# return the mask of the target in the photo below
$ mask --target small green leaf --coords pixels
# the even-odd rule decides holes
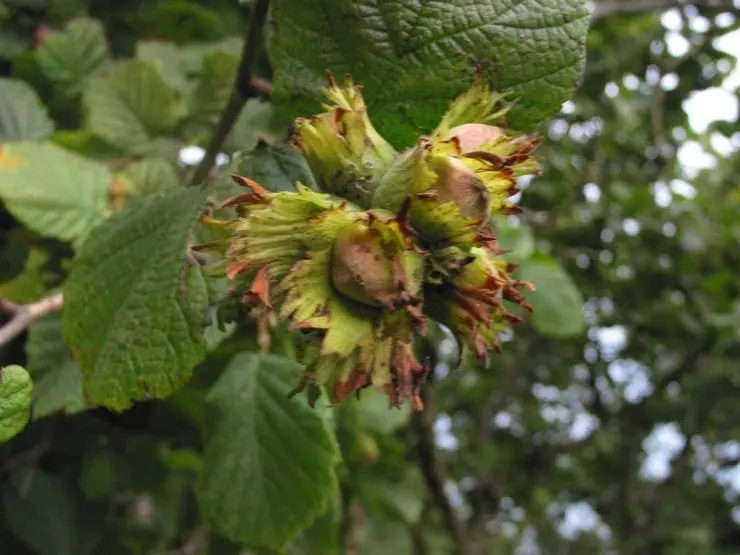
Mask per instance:
[[[190,189],[178,189],[137,199],[124,210],[99,226],[84,245],[65,285],[64,337],[72,348],[83,372],[86,397],[92,405],[103,405],[118,411],[130,406],[133,400],[165,397],[177,390],[189,379],[193,368],[203,357],[205,350],[203,331],[207,294],[199,269],[188,262],[188,241],[205,203],[203,191]]]
[[[530,281],[536,286],[536,291],[526,291],[525,295],[534,308],[534,313],[531,318],[533,324],[542,334],[554,337],[570,337],[577,336],[583,333],[585,329],[585,323],[583,313],[583,298],[572,279],[553,258],[539,256],[532,259],[523,261],[514,275],[517,279]]]
[[[50,136],[54,129],[54,123],[49,117],[46,109],[33,89],[25,82],[7,78],[0,78],[0,144],[15,141],[22,141],[43,140]]]
[[[134,59],[120,64],[109,74],[93,81],[86,90],[84,98],[87,115],[87,126],[98,136],[120,149],[133,154],[146,154],[154,149],[156,139],[171,132],[176,126],[181,115],[181,107],[176,93],[170,86],[153,63]]]
[[[137,161],[127,166],[122,173],[122,177],[128,182],[127,193],[136,196],[141,196],[169,189],[177,186],[179,181],[178,175],[174,165],[166,159],[161,157],[149,157]]]
[[[273,192],[287,191],[294,192],[296,182],[300,182],[315,190],[317,185],[304,158],[297,153],[290,145],[280,144],[272,147],[263,143],[250,153],[245,153],[241,159],[237,161],[236,173],[246,176]]]
[[[521,223],[515,226],[505,217],[498,217],[494,223],[498,242],[500,247],[512,251],[504,255],[506,259],[514,261],[522,261],[532,256],[535,247],[534,238],[530,228],[526,225]]]
[[[287,136],[290,122],[283,115],[272,102],[264,101],[260,99],[250,99],[246,104],[237,120],[231,133],[227,139],[225,146],[226,150],[245,151],[254,149],[260,139],[271,144]]]
[[[68,415],[86,410],[82,386],[82,376],[80,368],[71,358],[69,349],[63,342],[61,326],[63,313],[59,312],[48,315],[30,326],[26,348],[28,367],[34,381],[32,412],[33,419],[39,419],[61,411]]]
[[[300,398],[287,398],[300,376],[301,367],[284,357],[243,353],[234,357],[207,397],[216,410],[213,430],[207,438],[203,469],[200,477],[198,490],[201,507],[207,519],[219,533],[233,540],[250,545],[281,549],[302,529],[322,513],[330,496],[336,491],[335,465],[339,457],[335,442],[324,420]]]
[[[79,156],[51,143],[43,142],[24,142],[5,145],[0,152],[0,198],[11,213],[28,227],[39,234],[67,241],[79,242],[97,224],[109,214],[108,187],[113,176],[104,165]]]
[[[0,368],[0,443],[5,442],[20,432],[27,424],[29,420],[29,410],[31,399],[32,383],[28,372],[21,366],[13,365]]]
[[[103,27],[99,21],[93,19],[83,18],[70,21],[62,31],[50,32],[36,53],[38,63],[46,77],[66,93],[73,94],[79,93],[87,85],[89,78],[102,69],[110,59],[108,47],[105,37]]]
[[[240,57],[236,53],[216,51],[205,55],[203,62],[203,68],[199,83],[191,99],[191,117],[195,122],[208,125],[215,124],[229,100]]]
[[[407,526],[395,520],[371,516],[364,523],[358,537],[358,552],[365,555],[406,554],[413,552],[411,538]]]
[[[416,467],[410,467],[405,476],[400,480],[390,481],[377,476],[371,475],[359,481],[363,499],[367,503],[370,510],[376,509],[382,511],[389,517],[400,520],[411,525],[419,522],[424,508],[424,485],[421,473]]]
[[[106,497],[115,493],[117,484],[117,463],[116,456],[112,450],[99,448],[87,453],[83,460],[80,478],[80,486],[85,496],[89,499],[97,499]]]
[[[10,486],[3,489],[2,503],[5,522],[14,535],[39,555],[79,555],[78,499],[70,485],[58,477],[37,469],[24,469],[15,475]]]
[[[398,408],[389,408],[387,397],[371,393],[363,394],[357,404],[357,411],[361,426],[377,433],[386,434],[392,433],[407,424],[410,416],[410,408],[407,403]]]
[[[47,253],[37,248],[32,248],[29,253],[22,273],[11,281],[0,284],[0,297],[15,303],[24,304],[36,301],[43,297],[47,290],[47,277],[44,267],[48,259]]]
[[[528,129],[559,110],[562,103],[571,93],[584,65],[589,13],[585,0],[552,0],[546,3],[530,2],[513,4],[502,0],[423,2],[416,0],[376,0],[372,3],[352,0],[275,0],[272,5],[273,22],[270,45],[276,100],[294,115],[308,116],[316,111],[315,99],[320,97],[320,88],[326,85],[325,72],[329,68],[338,78],[350,73],[354,81],[363,85],[371,116],[380,133],[397,146],[406,146],[416,141],[419,130],[432,131],[451,100],[470,87],[476,64],[480,65],[497,89],[519,100],[509,116],[509,123],[516,129]]]
[[[192,87],[187,77],[187,70],[182,49],[171,42],[156,40],[139,41],[136,46],[136,58],[147,61],[154,64],[164,78],[173,89],[183,92],[187,91]]]

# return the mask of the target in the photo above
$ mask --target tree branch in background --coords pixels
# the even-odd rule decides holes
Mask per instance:
[[[464,527],[444,490],[445,477],[436,455],[436,448],[434,439],[433,426],[436,415],[436,408],[433,396],[433,390],[428,387],[424,400],[425,411],[415,412],[412,416],[412,428],[416,437],[416,449],[419,465],[427,487],[435,504],[439,509],[442,515],[444,524],[452,537],[455,555],[468,555],[469,551],[467,547]]]
[[[733,0],[693,0],[689,2],[685,2],[680,0],[606,0],[596,4],[591,17],[592,24],[598,20],[608,16],[620,14],[631,14],[655,11],[667,10],[673,8],[679,8],[689,4],[699,7],[705,6],[709,7],[733,9]]]
[[[12,316],[10,320],[0,328],[0,346],[5,345],[24,332],[32,323],[48,314],[61,310],[63,303],[63,296],[61,291],[53,294],[33,303],[25,305],[19,305],[0,298],[0,312],[4,312]]]
[[[197,185],[206,180],[226,139],[248,99],[254,97],[264,95],[273,89],[267,81],[252,77],[252,70],[261,40],[269,6],[269,0],[255,0],[251,10],[249,22],[244,39],[244,43],[239,66],[228,103],[217,124],[204,156],[193,173],[189,181],[190,186]]]

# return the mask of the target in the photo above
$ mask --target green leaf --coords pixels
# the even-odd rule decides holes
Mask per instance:
[[[366,519],[359,535],[358,548],[358,554],[363,555],[405,554],[413,552],[412,544],[410,535],[406,526],[394,520],[383,518],[374,517],[374,516]]]
[[[203,357],[205,350],[203,331],[207,294],[199,269],[187,262],[188,241],[205,203],[203,191],[177,189],[170,192],[145,197],[130,203],[125,210],[103,223],[84,245],[65,285],[64,335],[82,369],[86,396],[92,405],[103,405],[118,411],[130,406],[133,400],[165,397],[177,390],[189,379],[193,368]]]
[[[137,161],[127,166],[121,175],[127,183],[126,192],[134,196],[139,196],[153,193],[176,187],[179,181],[179,177],[174,165],[166,159],[161,157],[149,157]]]
[[[38,555],[79,555],[78,514],[78,499],[70,485],[58,477],[37,469],[20,471],[14,478],[13,484],[3,490],[2,502],[5,521],[12,532]]]
[[[7,78],[0,78],[0,144],[14,141],[37,140],[46,139],[54,130],[54,123],[49,117],[46,109],[33,89],[25,82]]]
[[[0,198],[10,212],[32,230],[44,236],[48,236],[67,241],[79,242],[97,224],[109,214],[108,187],[113,177],[104,165],[79,156],[51,143],[24,142],[5,145],[0,152]]]
[[[300,398],[287,398],[300,376],[301,367],[290,360],[279,356],[242,353],[235,356],[209,394],[207,399],[217,411],[212,432],[207,438],[203,470],[199,480],[198,490],[201,507],[207,519],[221,535],[242,543],[280,549],[324,510],[327,500],[336,490],[334,467],[339,458],[337,448],[325,421]]]
[[[272,146],[262,143],[253,152],[243,154],[241,159],[236,161],[236,173],[248,177],[273,192],[286,191],[294,192],[296,182],[300,182],[315,190],[316,186],[313,176],[304,158],[289,145],[283,144]]]
[[[22,366],[12,365],[0,369],[0,443],[5,442],[20,432],[27,424],[29,420],[29,409],[31,400],[32,382],[28,373]]]
[[[4,283],[18,278],[23,272],[29,257],[30,249],[24,237],[26,234],[23,229],[17,228],[0,235],[0,289],[2,289]]]
[[[539,256],[532,259],[523,261],[513,276],[517,279],[530,281],[536,286],[536,291],[526,291],[525,295],[534,308],[534,313],[531,318],[533,324],[542,334],[554,337],[569,337],[581,335],[585,329],[585,323],[583,313],[583,298],[572,279],[552,257]]]
[[[240,58],[239,54],[228,52],[216,51],[205,55],[203,62],[203,71],[198,85],[191,99],[191,116],[194,122],[211,125],[215,124],[229,100],[233,86],[233,84]]]
[[[98,448],[90,452],[86,453],[82,463],[82,467],[80,477],[80,486],[85,496],[89,499],[97,499],[106,497],[115,493],[117,484],[117,461],[116,456],[113,451],[109,449]]]
[[[271,144],[288,135],[289,122],[273,103],[254,98],[248,101],[239,116],[225,144],[226,150],[242,151],[255,149],[260,139]]]
[[[154,64],[158,70],[171,87],[177,91],[186,92],[192,87],[187,77],[187,69],[182,51],[178,46],[171,42],[155,40],[144,41],[138,42],[136,46],[136,57]]]
[[[94,80],[85,92],[84,101],[87,114],[87,126],[98,136],[124,151],[134,154],[145,154],[156,148],[155,142],[157,138],[174,130],[182,114],[177,94],[170,86],[153,63],[133,59],[120,64],[107,76]]]
[[[388,400],[386,396],[368,392],[361,396],[360,400],[356,403],[358,417],[362,426],[377,433],[386,434],[392,433],[408,423],[410,414],[410,408],[407,403],[397,409],[388,407]]]
[[[521,223],[515,226],[505,217],[496,218],[495,224],[497,238],[500,247],[512,251],[503,256],[508,260],[517,261],[524,260],[532,256],[535,247],[534,238],[530,228],[526,225]]]
[[[36,301],[43,297],[47,290],[47,277],[43,267],[47,263],[48,257],[47,253],[37,248],[32,248],[29,253],[22,273],[11,281],[6,283],[0,284],[0,297],[15,303],[24,304]]]
[[[48,34],[43,43],[36,52],[37,60],[44,74],[65,93],[74,94],[80,93],[87,84],[89,79],[104,67],[109,62],[110,57],[103,27],[99,21],[92,19],[82,18],[70,21],[62,31],[55,31]]]
[[[308,528],[304,529],[286,551],[286,555],[312,555],[316,554],[327,555],[341,555],[340,542],[339,542],[341,534],[340,530],[342,509],[338,495],[328,503],[327,510],[312,523]]]
[[[70,351],[63,341],[61,326],[63,313],[59,312],[48,315],[35,323],[29,329],[26,350],[29,370],[34,380],[32,415],[34,420],[45,417],[60,411],[70,415],[85,410],[85,403],[82,386],[82,374],[78,365],[72,360]]]
[[[412,525],[419,522],[424,508],[424,482],[420,471],[415,467],[410,467],[403,479],[392,482],[372,475],[365,479],[359,481],[363,499],[371,510],[375,509],[383,511],[386,515]]]
[[[379,131],[398,147],[415,143],[419,130],[432,131],[452,98],[470,87],[477,61],[498,91],[504,91],[519,99],[508,120],[514,128],[526,130],[558,111],[562,103],[571,93],[584,65],[589,14],[585,0],[551,0],[545,4],[532,1],[514,4],[500,0],[430,2],[421,3],[416,0],[375,0],[371,2],[357,2],[353,0],[277,0],[272,4],[273,25],[269,50],[275,71],[274,84],[277,101],[290,109],[292,115],[309,115],[316,112],[316,105],[306,99],[320,97],[319,88],[325,84],[324,72],[329,68],[338,78],[350,73],[355,81],[363,85],[371,116]]]

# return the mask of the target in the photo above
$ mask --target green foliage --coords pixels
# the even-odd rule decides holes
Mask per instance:
[[[120,0],[0,0],[0,334],[30,314],[30,323],[12,341],[0,340],[0,554],[5,555],[375,555],[521,554],[731,555],[739,552],[737,491],[728,487],[738,466],[738,321],[738,131],[730,107],[705,131],[695,126],[691,95],[706,109],[724,92],[736,96],[737,52],[724,52],[724,36],[740,27],[729,2],[701,2],[642,12],[645,3],[596,1],[590,21],[584,0],[516,3],[487,0],[272,0],[265,35],[252,54],[252,75],[264,85],[242,106],[203,189],[186,187],[194,168],[180,157],[183,148],[207,145],[231,96],[247,28],[262,0]],[[433,128],[455,95],[469,87],[477,66],[515,104],[508,123],[523,131],[544,134],[536,152],[543,175],[521,183],[523,214],[495,220],[497,242],[519,266],[512,278],[532,281],[537,291],[524,292],[535,313],[501,337],[502,352],[477,362],[436,324],[415,348],[433,370],[423,388],[424,413],[389,409],[387,397],[368,388],[336,407],[320,396],[313,409],[290,393],[304,370],[294,360],[311,336],[281,320],[264,321],[227,295],[229,282],[209,277],[210,255],[189,246],[218,238],[218,231],[197,224],[205,209],[236,193],[228,174],[236,171],[272,191],[293,191],[296,180],[317,188],[309,167],[289,143],[294,117],[315,115],[326,68],[361,85],[376,129],[401,148]],[[683,435],[664,481],[641,471],[656,468],[651,432],[670,422]],[[45,314],[44,297],[64,293],[64,310]],[[589,518],[569,511],[571,502],[592,507],[597,524],[587,529]],[[262,353],[258,335],[267,323],[273,343]],[[280,230],[273,225],[261,238],[270,243]],[[233,208],[213,209],[217,217],[235,216]]]
[[[98,21],[90,19],[77,19],[69,22],[63,31],[56,31],[50,32],[36,53],[39,66],[45,75],[63,94],[70,95],[79,94],[88,84],[88,80],[103,68],[109,61],[109,53],[103,27]]]
[[[54,130],[54,123],[48,116],[47,111],[41,103],[33,89],[23,81],[5,78],[0,78],[0,143],[28,140],[42,140],[48,137]]]
[[[304,158],[299,155],[290,145],[278,145],[271,147],[264,143],[236,161],[234,171],[240,175],[248,175],[258,183],[263,183],[273,192],[286,191],[294,191],[297,181],[312,189],[316,188],[315,180]]]
[[[105,165],[74,154],[49,142],[22,142],[5,145],[0,156],[0,197],[9,211],[17,218],[38,234],[80,244],[93,227],[110,214],[108,193],[113,177]]]
[[[83,372],[86,398],[93,405],[101,405],[120,410],[129,407],[134,400],[166,397],[181,387],[190,377],[193,366],[203,358],[205,347],[202,331],[207,293],[198,267],[188,262],[188,241],[204,204],[204,194],[197,190],[174,190],[173,192],[146,197],[100,225],[85,244],[65,286],[64,333]]]
[[[30,327],[26,350],[29,371],[34,380],[32,414],[34,419],[43,418],[60,411],[70,415],[85,410],[85,403],[82,387],[82,373],[77,363],[72,360],[70,351],[63,340],[61,329],[62,313],[55,313],[47,316]]]
[[[14,365],[0,368],[0,443],[8,440],[22,430],[29,420],[29,410],[31,399],[32,382],[28,373],[23,367]]]
[[[60,478],[42,471],[19,471],[10,485],[3,490],[2,501],[3,514],[10,529],[24,544],[40,555],[77,555],[81,553],[78,506],[75,491]]]
[[[419,129],[429,132],[435,127],[450,100],[469,87],[475,63],[480,64],[499,90],[509,92],[519,100],[510,117],[510,124],[519,129],[528,129],[553,114],[570,94],[583,67],[589,14],[585,2],[552,0],[535,8],[526,6],[516,10],[501,0],[476,1],[474,6],[461,2],[438,3],[422,6],[412,0],[384,0],[368,3],[345,0],[276,0],[273,7],[275,21],[271,42],[271,58],[276,67],[275,85],[278,100],[295,115],[307,115],[316,111],[314,103],[296,99],[307,96],[316,101],[319,87],[325,84],[324,72],[328,69],[339,77],[348,74],[364,86],[371,113],[379,131],[397,146],[408,146],[414,142]]]
[[[581,294],[572,280],[553,258],[539,256],[531,259],[522,261],[517,273],[518,278],[534,283],[535,291],[524,293],[534,308],[532,322],[537,329],[544,334],[553,337],[559,337],[580,336],[585,330],[585,323],[583,315],[583,308],[584,302]]]
[[[334,467],[339,459],[335,443],[325,420],[300,399],[287,400],[301,367],[291,360],[281,357],[243,353],[234,357],[208,395],[207,400],[215,410],[204,454],[203,468],[199,481],[199,496],[206,519],[226,537],[254,546],[265,546],[275,549],[281,549],[303,528],[321,514],[336,486]]]
[[[87,114],[87,125],[94,134],[125,152],[133,154],[144,154],[152,152],[158,138],[174,130],[182,113],[176,92],[169,86],[154,65],[142,60],[130,60],[120,64],[109,74],[94,81],[85,91],[85,103]]]

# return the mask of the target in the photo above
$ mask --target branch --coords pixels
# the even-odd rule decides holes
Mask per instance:
[[[252,71],[268,12],[269,0],[255,0],[251,13],[244,39],[244,43],[239,66],[228,103],[217,124],[203,158],[193,173],[188,184],[193,186],[204,182],[214,165],[218,154],[244,106],[249,98],[256,97],[271,92],[272,86],[266,81],[252,76]]]
[[[11,315],[10,321],[0,327],[0,346],[5,345],[21,334],[33,323],[37,320],[53,312],[61,310],[63,303],[63,297],[62,292],[57,292],[40,300],[30,304],[24,305],[19,305],[0,298],[0,312],[5,312]]]
[[[655,11],[661,11],[673,8],[679,8],[689,4],[698,7],[711,7],[733,9],[733,4],[732,0],[692,0],[688,2],[680,0],[606,0],[602,2],[597,3],[592,13],[591,22],[593,23],[605,17],[618,14],[631,14]]]
[[[442,514],[444,524],[453,538],[455,555],[466,555],[470,552],[467,547],[464,527],[444,490],[444,475],[437,458],[433,430],[433,424],[436,413],[434,401],[428,389],[425,401],[425,409],[420,412],[414,412],[412,419],[412,426],[416,436],[416,449],[418,457],[418,462],[426,484],[432,496],[434,502]]]

